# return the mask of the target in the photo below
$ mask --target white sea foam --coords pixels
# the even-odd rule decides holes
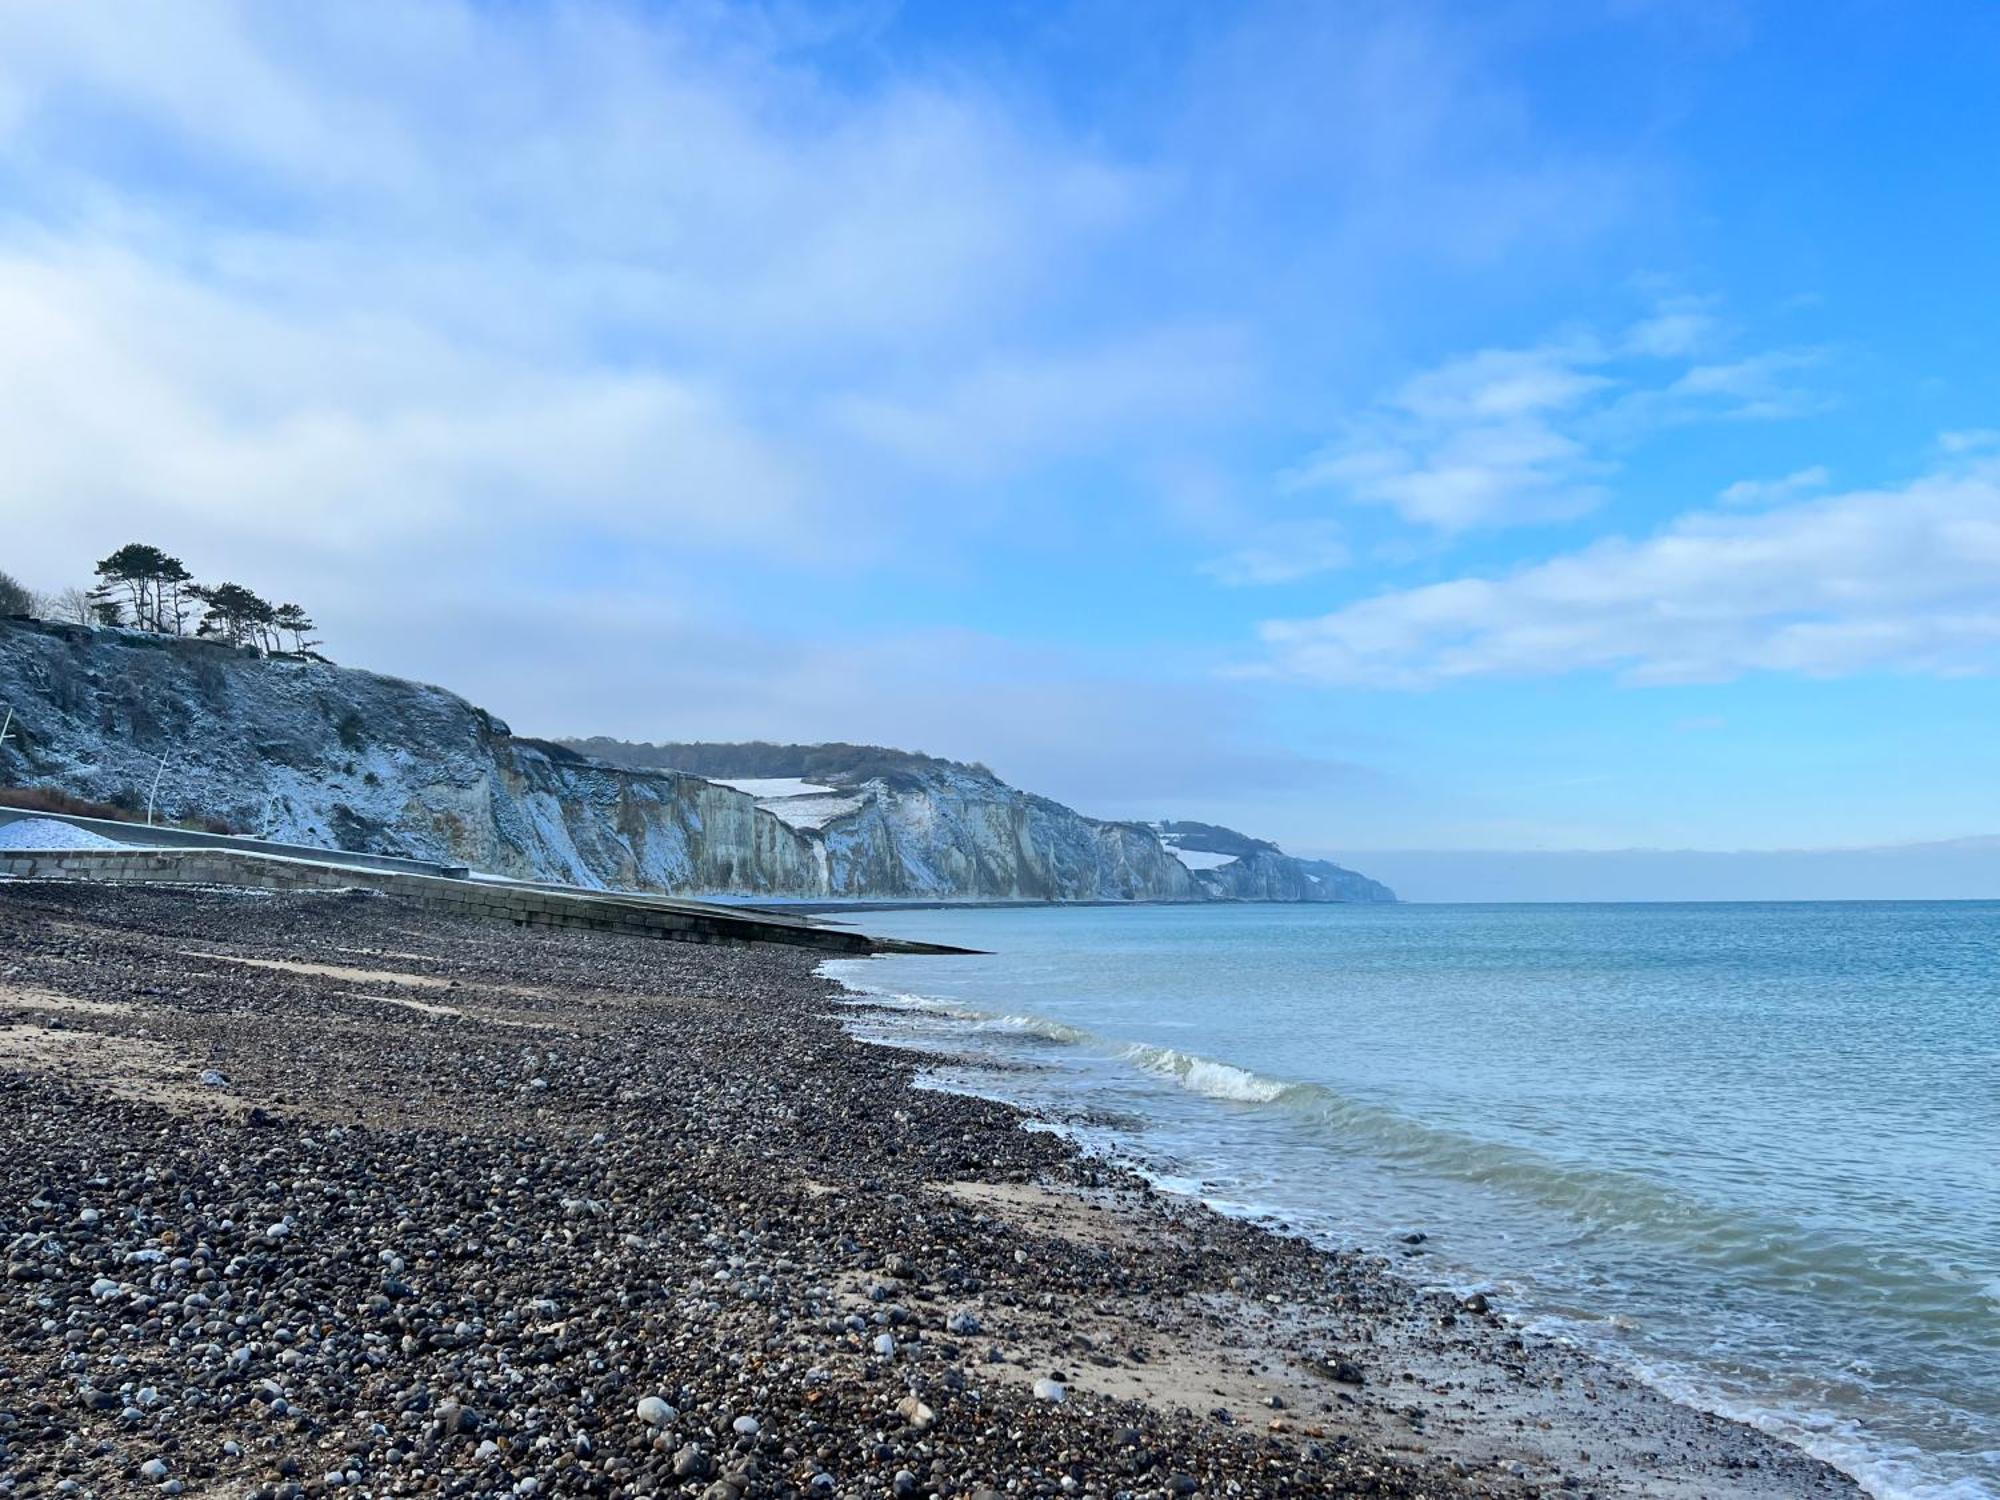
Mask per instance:
[[[847,1004],[874,1006],[955,1020],[981,1030],[997,1033],[1034,1036],[1048,1041],[1069,1045],[1086,1045],[1099,1040],[1091,1032],[1048,1018],[1031,1014],[989,1012],[918,994],[873,989],[850,980],[842,982],[856,994]]]
[[[1239,1067],[1176,1049],[1133,1043],[1122,1050],[1122,1057],[1148,1072],[1165,1077],[1194,1092],[1218,1099],[1250,1103],[1274,1102],[1296,1086],[1288,1082],[1267,1077]]]
[[[1097,1040],[1093,1034],[1085,1030],[1040,1016],[1023,1014],[982,1015],[976,1023],[986,1030],[1032,1035],[1053,1042],[1069,1045],[1086,1045]]]

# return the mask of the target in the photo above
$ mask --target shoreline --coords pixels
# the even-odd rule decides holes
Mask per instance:
[[[1514,1366],[1529,1348],[1546,1361],[1574,1363],[1576,1374],[1554,1373],[1557,1387],[1567,1379],[1612,1380],[1628,1404],[1631,1389],[1645,1392],[1639,1403],[1652,1400],[1750,1431],[1833,1471],[1857,1493],[1866,1493],[1865,1483],[1832,1460],[1813,1455],[1783,1432],[1761,1425],[1756,1415],[1735,1413],[1619,1360],[1612,1351],[1597,1350],[1513,1316],[1502,1306],[1508,1299],[1490,1290],[1494,1279],[1472,1267],[1457,1267],[1463,1275],[1445,1280],[1409,1274],[1416,1260],[1398,1258],[1395,1245],[1376,1250],[1344,1247],[1292,1227],[1281,1212],[1258,1205],[1217,1203],[1192,1187],[1179,1185],[1128,1143],[1095,1146],[1077,1129],[1078,1123],[1100,1124],[1084,1102],[1070,1116],[1011,1097],[999,1083],[990,1094],[967,1083],[933,1079],[918,1085],[996,1102],[1020,1111],[1031,1126],[1057,1135],[1080,1157],[1145,1185],[1144,1198],[1227,1220],[1280,1239],[1305,1241],[1317,1255],[1348,1264],[1362,1264],[1391,1284],[1390,1307],[1400,1299],[1412,1315],[1442,1317],[1447,1327],[1471,1297],[1494,1316],[1483,1320],[1496,1337],[1475,1353],[1434,1344],[1415,1348],[1368,1335],[1398,1348],[1398,1358],[1412,1369],[1422,1366],[1418,1382],[1434,1389],[1438,1382],[1462,1384],[1492,1363]],[[1481,1415],[1431,1446],[1456,1462],[1509,1467],[1506,1443],[1495,1442],[1493,1428],[1518,1414],[1516,1395],[1488,1390],[1496,1398]],[[972,1053],[939,1055],[924,1045],[862,1038],[866,1043],[949,1064],[953,1071],[989,1072],[1000,1081],[1022,1064]],[[891,1024],[910,1019],[909,1007],[829,975],[851,997],[843,1003],[859,1017],[875,1016]],[[1671,1484],[1610,1492],[1711,1494],[1718,1491]],[[1372,1434],[1392,1447],[1409,1436],[1377,1422]],[[1539,1477],[1566,1481],[1549,1443],[1540,1444],[1552,1471]],[[1600,1425],[1595,1435],[1599,1447],[1619,1447]],[[1550,1410],[1538,1406],[1532,1420],[1547,1428]],[[956,1016],[950,1005],[918,1014]],[[1254,1387],[1260,1398],[1275,1387],[1268,1379]],[[1419,1234],[1402,1239],[1405,1245],[1420,1244],[1431,1236]],[[1115,1128],[1128,1133],[1135,1125],[1119,1120]],[[1402,1257],[1423,1256],[1423,1250],[1403,1249]],[[1262,1347],[1269,1353],[1274,1336],[1266,1332]],[[1567,1435],[1589,1441],[1589,1435],[1574,1430]],[[1128,1202],[1124,1215],[1137,1212]]]
[[[1330,1251],[1158,1191],[1135,1173],[1088,1158],[1009,1104],[917,1086],[926,1055],[850,1037],[816,955],[496,927],[411,910],[391,898],[144,891],[12,882],[0,894],[0,1201],[8,1218],[10,1297],[0,1319],[0,1490],[286,1496],[327,1493],[808,1495],[1072,1494],[1859,1495],[1853,1480],[1775,1438],[1671,1400],[1587,1355],[1524,1336],[1475,1300],[1415,1290],[1378,1257]]]
[[[934,1072],[918,1085],[996,1102],[1022,1112],[1030,1128],[1044,1129],[1064,1140],[1079,1156],[1145,1183],[1147,1195],[1194,1208],[1278,1237],[1303,1239],[1328,1258],[1365,1261],[1402,1286],[1410,1305],[1434,1304],[1449,1315],[1474,1296],[1493,1309],[1510,1335],[1561,1351],[1588,1369],[1634,1383],[1664,1402],[1747,1428],[1830,1468],[1868,1494],[1867,1480],[1842,1467],[1838,1458],[1817,1456],[1786,1431],[1781,1421],[1763,1409],[1730,1409],[1729,1401],[1703,1391],[1683,1371],[1669,1376],[1622,1357],[1617,1349],[1599,1348],[1542,1327],[1535,1316],[1514,1316],[1508,1296],[1495,1290],[1495,1276],[1473,1265],[1456,1264],[1450,1277],[1413,1274],[1429,1251],[1386,1243],[1379,1251],[1354,1246],[1355,1236],[1333,1237],[1294,1227],[1284,1210],[1270,1205],[1219,1199],[1153,1161],[1130,1138],[1143,1127],[1137,1117],[1106,1116],[1081,1099],[1067,1112],[1048,1099],[1034,1102],[1006,1089],[1004,1080],[1018,1071],[1039,1071],[1044,1065],[968,1051],[937,1054],[935,1045],[862,1036],[862,1041],[948,1065],[944,1073]],[[865,988],[858,976],[846,981],[825,972],[847,961],[823,961],[820,971],[848,993],[843,1005],[861,1019],[875,1018],[892,1029],[916,1016],[956,1019],[972,1031],[995,1015],[942,1002],[912,1012],[909,994]],[[1104,1041],[1048,1018],[1038,1018],[1061,1040]],[[1421,1245],[1433,1236],[1381,1231],[1406,1246]],[[1196,1062],[1242,1074],[1236,1065],[1197,1057]],[[1464,1375],[1464,1367],[1437,1362],[1447,1378]],[[1109,1131],[1109,1139],[1091,1141],[1091,1129]],[[978,1085],[982,1073],[994,1079],[990,1091]],[[1446,1443],[1455,1456],[1472,1450]]]

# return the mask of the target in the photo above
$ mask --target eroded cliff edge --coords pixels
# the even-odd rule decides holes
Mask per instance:
[[[97,801],[141,807],[164,758],[157,805],[163,818],[220,818],[244,833],[326,846],[448,860],[499,873],[597,887],[831,898],[1037,900],[1394,899],[1362,877],[1354,895],[1300,877],[1308,863],[1271,851],[1215,869],[1192,869],[1152,827],[1090,819],[1054,801],[1008,786],[981,768],[908,756],[913,765],[832,785],[839,805],[815,820],[685,767],[609,763],[568,746],[515,736],[504,722],[445,689],[324,663],[259,654],[198,640],[12,619],[0,621],[0,701],[14,708],[12,735],[0,749],[0,786],[47,787]]]

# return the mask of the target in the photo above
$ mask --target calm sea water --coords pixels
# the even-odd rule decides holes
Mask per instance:
[[[1867,904],[1107,908],[869,913],[869,929],[993,950],[993,957],[836,961],[828,971],[898,1009],[857,1023],[879,1039],[951,1053],[936,1082],[1016,1100],[1062,1120],[1088,1144],[1233,1212],[1271,1216],[1335,1242],[1395,1253],[1404,1232],[1429,1235],[1412,1277],[1497,1290],[1523,1319],[1599,1350],[1673,1392],[1793,1438],[1886,1497],[2000,1497],[2000,903]]]

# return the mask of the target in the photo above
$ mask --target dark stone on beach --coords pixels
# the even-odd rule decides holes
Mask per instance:
[[[1337,1383],[1359,1386],[1366,1384],[1364,1373],[1360,1366],[1350,1359],[1342,1356],[1328,1356],[1323,1363],[1323,1367],[1328,1376]]]

